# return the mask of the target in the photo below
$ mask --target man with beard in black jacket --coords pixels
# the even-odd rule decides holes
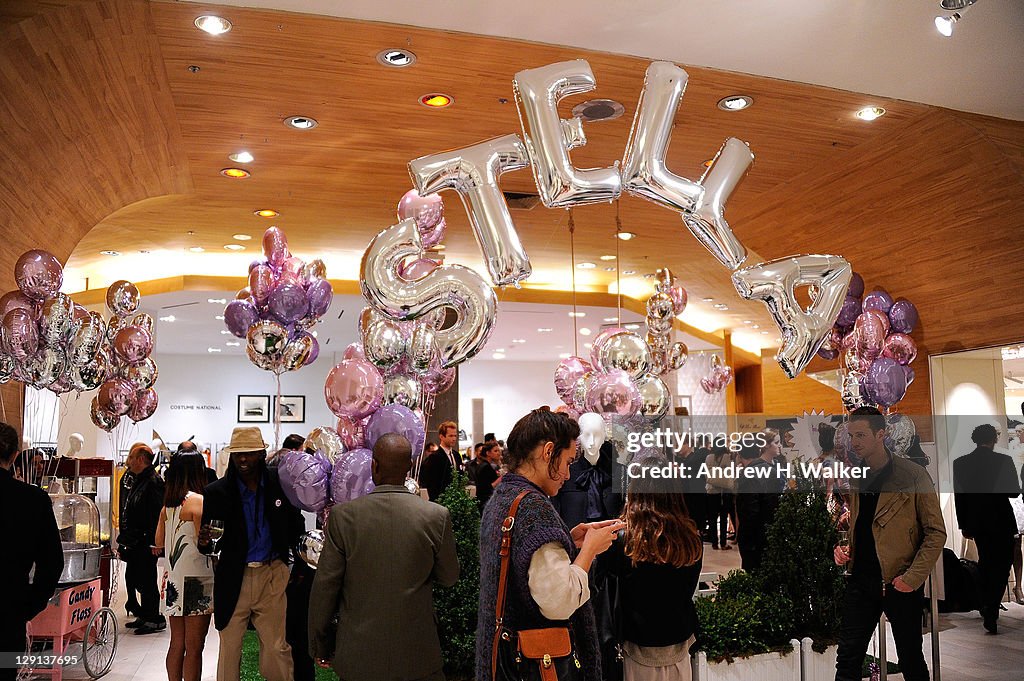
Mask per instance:
[[[155,543],[155,535],[164,500],[164,483],[153,466],[154,452],[148,445],[140,442],[132,445],[126,464],[134,479],[124,503],[124,508],[120,518],[120,530],[117,540],[119,557],[125,562],[125,583],[129,594],[138,592],[139,609],[136,613],[137,619],[125,625],[129,628],[134,628],[139,635],[149,634],[166,629],[166,620],[160,613],[160,597],[157,585],[157,556],[151,551]]]

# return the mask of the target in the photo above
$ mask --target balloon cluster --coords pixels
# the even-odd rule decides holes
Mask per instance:
[[[261,369],[279,374],[297,370],[315,361],[319,354],[319,343],[309,331],[329,308],[333,298],[333,290],[326,278],[326,266],[322,260],[316,258],[308,263],[290,253],[284,231],[272,226],[263,235],[263,250],[265,259],[253,261],[249,267],[248,286],[240,290],[233,301],[229,302],[224,311],[225,326],[233,335],[246,340],[246,352],[251,362]]]
[[[876,289],[864,295],[864,282],[859,274],[854,273],[844,302],[830,336],[818,352],[819,356],[830,360],[840,356],[846,370],[842,394],[844,405],[850,410],[869,404],[888,408],[900,401],[914,378],[914,372],[910,365],[917,356],[916,342],[910,336],[919,319],[917,309],[909,300],[895,300],[884,290]]]
[[[722,358],[717,354],[713,354],[710,363],[710,373],[706,376],[701,378],[699,382],[701,387],[706,393],[711,394],[721,392],[733,379],[733,370],[731,366],[724,364]]]
[[[668,268],[659,268],[656,273],[656,292],[648,300],[646,306],[647,313],[646,320],[647,330],[646,341],[651,353],[652,364],[650,373],[659,376],[682,367],[688,359],[688,347],[680,341],[671,342],[671,335],[673,318],[683,312],[687,303],[687,293]]]
[[[153,347],[153,318],[147,314],[138,312],[141,297],[136,287],[128,281],[117,281],[107,290],[107,303],[112,315],[108,323],[99,312],[87,310],[59,291],[63,281],[63,267],[56,257],[44,250],[31,250],[21,256],[15,266],[15,280],[19,289],[0,296],[0,385],[13,379],[39,390],[48,390],[59,395],[75,390],[81,392],[101,389],[93,400],[92,417],[97,426],[110,432],[124,415],[136,422],[149,418],[156,410],[158,399],[153,387],[158,375],[156,364],[149,356]]]

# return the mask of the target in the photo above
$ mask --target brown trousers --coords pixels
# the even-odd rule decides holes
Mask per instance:
[[[289,571],[285,563],[275,560],[270,566],[246,567],[237,604],[228,626],[220,631],[220,648],[217,672],[217,681],[239,681],[243,638],[251,617],[260,642],[259,666],[261,674],[268,681],[293,681],[293,666],[290,647],[285,638],[287,601],[286,590],[289,579]]]

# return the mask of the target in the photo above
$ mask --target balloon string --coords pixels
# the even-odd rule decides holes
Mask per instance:
[[[617,302],[617,324],[621,325],[622,294],[621,293],[621,279],[620,275],[622,267],[620,255],[620,246],[621,240],[618,236],[622,230],[622,226],[620,216],[620,200],[616,200],[616,234],[615,238],[616,258],[616,280]]]
[[[572,209],[569,209],[569,215],[568,226],[570,237],[571,275],[571,279],[573,298],[573,329],[574,351],[575,356],[579,356],[578,345],[578,333],[577,326],[578,322],[577,301],[576,281],[575,274],[575,259],[574,236],[575,226]]]
[[[276,398],[272,407],[273,411],[274,433],[274,448],[275,452],[279,449],[281,424],[280,417],[280,404],[282,391],[280,374],[275,373],[276,389]]]

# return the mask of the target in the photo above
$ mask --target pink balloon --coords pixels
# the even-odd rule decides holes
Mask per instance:
[[[142,328],[135,326],[128,326],[118,331],[113,344],[116,355],[124,363],[132,365],[142,362],[151,354],[153,347],[152,336]]]
[[[428,393],[432,395],[437,395],[445,392],[453,385],[456,377],[456,368],[441,369],[438,367],[430,370],[421,377],[421,384]]]
[[[0,299],[0,319],[3,319],[11,310],[20,308],[26,310],[31,316],[35,317],[35,303],[20,290],[7,292]]]
[[[556,391],[566,404],[573,406],[571,402],[577,381],[592,370],[592,365],[579,357],[572,356],[559,362],[554,373],[554,383]]]
[[[365,353],[361,342],[356,341],[348,345],[343,352],[343,359],[347,360],[352,359],[366,360]]]
[[[400,275],[407,280],[415,280],[427,275],[438,267],[439,262],[426,258],[420,258],[413,261],[401,268]]]
[[[236,300],[252,301],[253,300],[250,288],[247,286],[238,291],[235,297]]]
[[[264,234],[262,243],[264,255],[271,264],[277,267],[281,267],[290,256],[287,239],[283,231],[275,226],[267,229]]]
[[[885,338],[881,355],[888,357],[905,366],[913,362],[916,357],[917,353],[916,343],[909,335],[901,333],[894,333]]]
[[[338,419],[337,430],[346,449],[350,450],[362,448],[366,447],[365,420],[350,418],[352,417],[343,416]]]
[[[628,373],[620,369],[614,369],[608,372],[595,375],[586,394],[586,401],[588,409],[601,415],[620,416],[633,416],[639,411],[642,400],[639,392]]]
[[[400,199],[397,212],[399,221],[410,218],[414,220],[421,237],[421,241],[424,248],[429,248],[440,242],[444,235],[445,228],[443,200],[438,193],[420,196],[415,189],[411,189]]]
[[[117,416],[123,416],[131,410],[136,396],[134,386],[125,379],[111,379],[101,385],[98,396],[98,403],[103,412]]]
[[[14,308],[4,316],[2,324],[2,335],[4,348],[8,354],[18,360],[24,361],[35,354],[39,348],[39,334],[36,322],[25,308]]]
[[[158,406],[158,397],[156,392],[152,387],[146,390],[140,391],[136,394],[135,401],[128,413],[129,418],[135,423],[140,422],[149,418],[154,414]]]
[[[281,269],[281,277],[285,278],[294,283],[304,284],[303,279],[303,270],[305,263],[301,258],[294,256],[290,256],[284,262]]]
[[[883,343],[886,335],[883,324],[879,318],[868,311],[859,315],[855,323],[854,331],[856,335],[858,354],[863,358],[875,359],[881,352]]]
[[[885,334],[888,334],[890,329],[890,321],[888,315],[880,310],[876,309],[868,309],[867,313],[877,317],[882,324],[883,328]]]
[[[338,417],[347,416],[358,419],[368,416],[378,408],[383,394],[383,378],[378,370],[366,360],[350,359],[341,362],[332,369],[325,382],[325,398],[330,409]]]
[[[672,298],[673,306],[673,311],[675,315],[681,314],[685,309],[688,300],[686,291],[681,285],[675,284],[667,289],[666,293]]]
[[[265,305],[270,294],[274,290],[276,278],[273,271],[269,265],[261,264],[252,269],[249,274],[249,288],[252,297],[256,305],[260,306]]]
[[[34,300],[41,301],[53,296],[59,291],[63,281],[63,269],[61,263],[49,252],[42,250],[30,250],[23,254],[18,260],[15,266],[15,281],[25,295]]]
[[[601,349],[610,337],[618,333],[626,333],[629,331],[620,327],[608,327],[599,332],[592,342],[590,353],[590,362],[591,366],[598,366],[600,353]]]

